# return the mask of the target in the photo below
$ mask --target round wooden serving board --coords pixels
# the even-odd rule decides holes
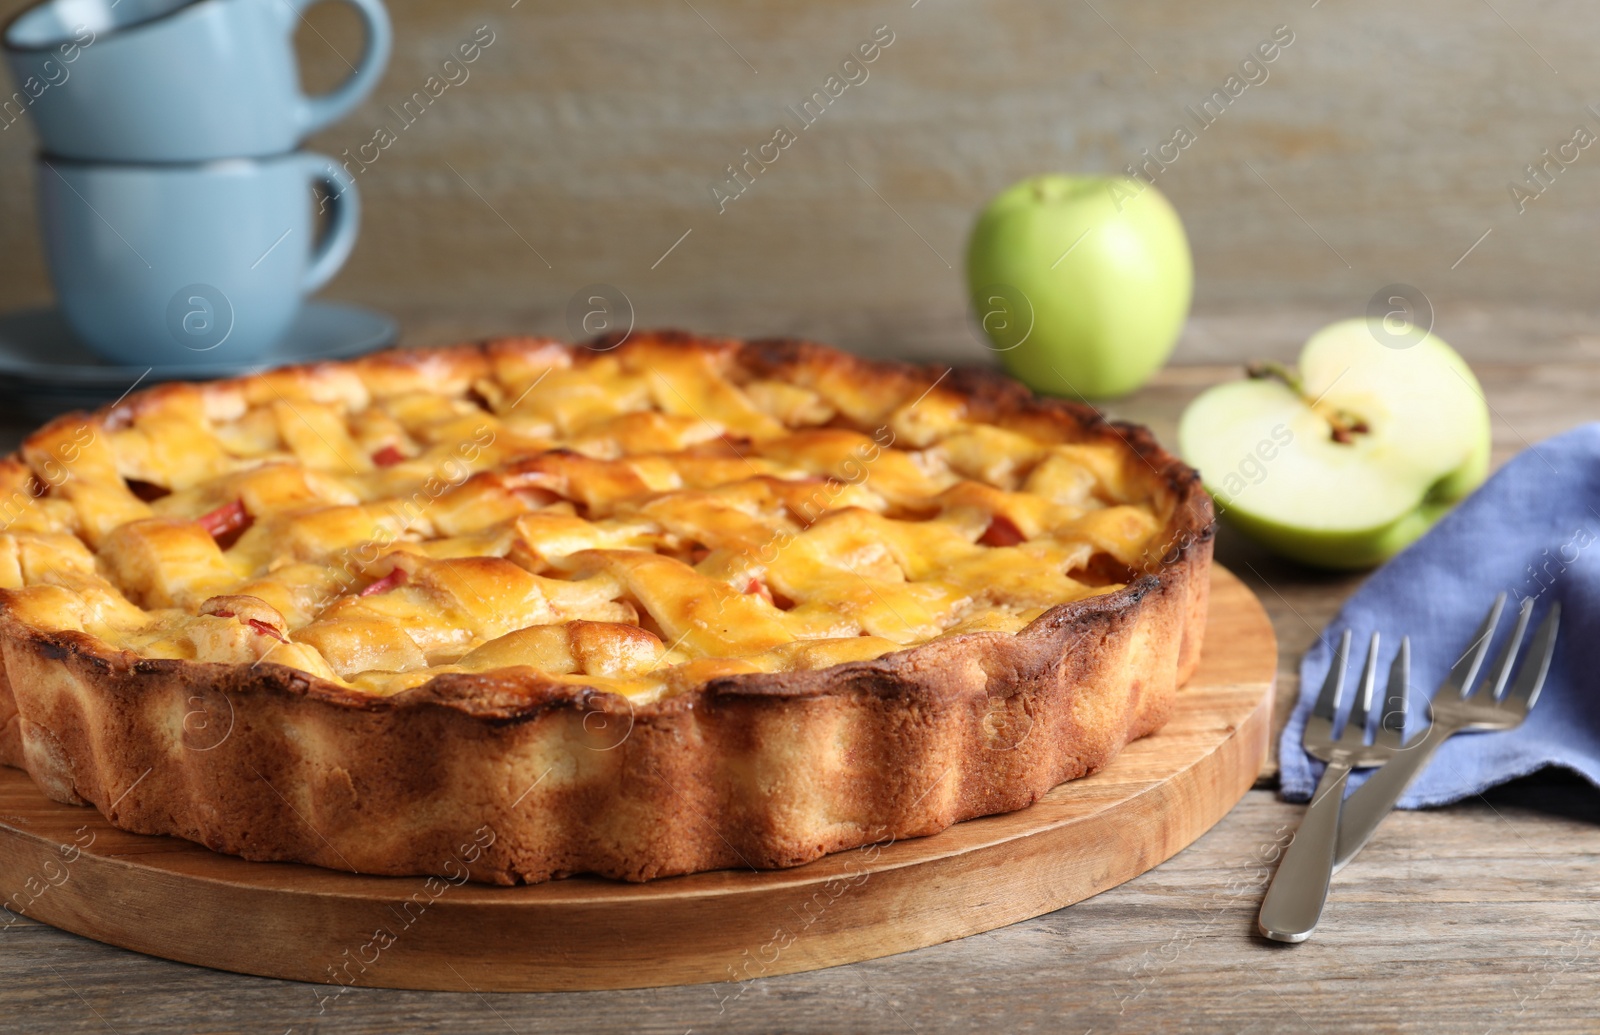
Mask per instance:
[[[45,923],[136,951],[215,968],[327,984],[330,997],[349,984],[419,989],[520,991],[619,988],[723,981],[730,997],[755,978],[870,959],[978,933],[1061,908],[1122,883],[1173,856],[1217,822],[1251,786],[1267,752],[1277,647],[1269,620],[1252,594],[1234,575],[1215,567],[1203,660],[1164,730],[1130,745],[1102,772],[1055,788],[1028,809],[961,823],[935,836],[843,852],[788,871],[715,871],[635,885],[583,877],[512,888],[347,874],[308,866],[243,861],[178,839],[125,833],[107,824],[96,811],[46,800],[23,771],[0,767],[0,904]],[[0,909],[0,927],[16,919]]]

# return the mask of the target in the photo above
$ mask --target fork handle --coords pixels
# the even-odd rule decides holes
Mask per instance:
[[[1397,751],[1389,760],[1375,770],[1368,780],[1350,796],[1344,807],[1339,826],[1334,865],[1336,869],[1341,868],[1360,852],[1383,819],[1392,811],[1400,796],[1431,759],[1438,748],[1454,731],[1436,720],[1413,741]]]
[[[1341,763],[1330,762],[1317,787],[1303,820],[1278,867],[1259,914],[1258,927],[1262,935],[1275,941],[1300,942],[1308,938],[1317,925],[1327,896],[1334,858],[1342,800],[1350,769]]]

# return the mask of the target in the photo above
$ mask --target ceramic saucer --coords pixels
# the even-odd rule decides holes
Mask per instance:
[[[248,363],[202,363],[147,368],[115,365],[94,356],[82,345],[54,307],[0,314],[0,397],[7,410],[40,421],[71,409],[91,409],[114,401],[136,384],[140,388],[165,381],[218,379],[288,364],[350,357],[393,344],[399,331],[393,318],[354,305],[314,301],[306,303],[287,334],[268,354]]]

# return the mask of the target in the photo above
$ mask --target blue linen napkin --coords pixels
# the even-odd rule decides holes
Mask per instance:
[[[1568,768],[1600,787],[1600,482],[1600,422],[1579,428],[1521,452],[1414,544],[1376,571],[1344,606],[1302,662],[1300,697],[1280,740],[1280,792],[1286,800],[1307,801],[1324,766],[1304,753],[1300,736],[1331,662],[1332,647],[1346,628],[1353,632],[1345,696],[1353,694],[1372,631],[1383,634],[1375,700],[1379,700],[1402,634],[1411,636],[1411,736],[1424,725],[1425,705],[1466,647],[1497,592],[1510,594],[1488,661],[1492,661],[1513,629],[1516,603],[1528,595],[1536,598],[1530,634],[1554,599],[1562,604],[1561,624],[1552,665],[1539,702],[1519,729],[1501,732],[1460,734],[1448,740],[1400,800],[1400,808],[1415,808],[1450,803],[1551,765]],[[1352,787],[1366,777],[1354,773]]]

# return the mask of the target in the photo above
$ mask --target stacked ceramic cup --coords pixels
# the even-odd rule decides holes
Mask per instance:
[[[283,338],[306,298],[337,272],[354,246],[360,213],[355,184],[333,158],[295,150],[302,139],[348,113],[375,85],[391,50],[391,28],[381,0],[349,0],[365,23],[365,53],[349,79],[325,97],[307,97],[300,92],[293,37],[311,0],[48,0],[19,14],[4,30],[3,45],[18,90],[0,101],[0,124],[8,128],[25,110],[38,130],[43,149],[36,166],[42,236],[62,316],[90,349],[111,362],[141,366],[193,366],[199,359],[241,364],[265,355]]]

